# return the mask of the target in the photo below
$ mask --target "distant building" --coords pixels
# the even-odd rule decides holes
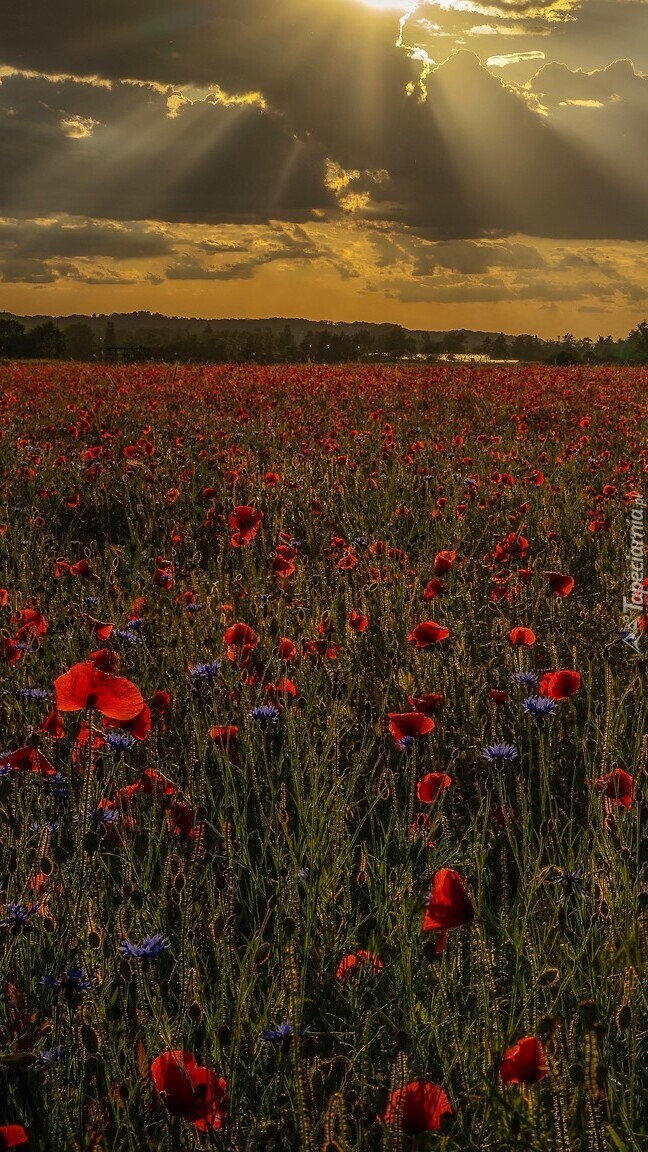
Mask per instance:
[[[447,362],[479,365],[496,364],[516,364],[520,362],[516,359],[496,359],[482,353],[442,353],[436,358],[441,362]]]

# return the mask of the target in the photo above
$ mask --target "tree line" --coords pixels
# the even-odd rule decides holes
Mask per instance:
[[[28,330],[14,318],[0,318],[0,359],[67,359],[83,361],[151,360],[189,362],[246,363],[331,363],[418,358],[433,360],[477,352],[494,360],[534,361],[562,365],[609,363],[648,364],[648,321],[642,321],[623,338],[603,337],[578,339],[569,333],[557,340],[544,340],[531,334],[486,336],[476,345],[465,330],[455,330],[436,340],[424,332],[418,339],[399,325],[360,327],[350,333],[334,326],[310,330],[298,341],[288,323],[280,330],[267,326],[250,329],[227,328],[214,331],[208,323],[200,333],[160,327],[119,329],[109,320],[102,340],[89,325],[77,322],[62,328],[48,320]]]

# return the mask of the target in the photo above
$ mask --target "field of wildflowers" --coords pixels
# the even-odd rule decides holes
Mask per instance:
[[[645,614],[621,615],[630,580],[628,520],[648,475],[648,371],[604,368],[130,367],[0,366],[0,1148],[135,1152],[195,1149],[342,1152],[420,1149],[642,1152],[648,1145],[648,732]]]

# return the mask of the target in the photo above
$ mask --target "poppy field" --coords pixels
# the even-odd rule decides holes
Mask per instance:
[[[0,364],[0,1149],[156,1152],[209,1148],[230,1152],[406,1152],[410,1149],[640,1152],[648,1146],[648,712],[645,695],[648,597],[625,616],[648,464],[648,370],[604,367],[195,366]]]

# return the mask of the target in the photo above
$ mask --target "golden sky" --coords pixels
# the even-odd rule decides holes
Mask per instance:
[[[152,19],[148,0],[117,0],[108,7],[68,0],[63,11],[45,0],[23,0],[4,16],[0,66],[0,308],[23,314],[147,310],[176,315],[216,317],[302,316],[313,319],[388,321],[435,330],[460,327],[553,335],[622,335],[648,314],[648,3],[644,0],[436,0],[317,0],[195,0],[191,5],[159,0]]]

